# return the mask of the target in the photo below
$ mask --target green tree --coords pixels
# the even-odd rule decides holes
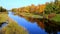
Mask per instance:
[[[53,2],[46,4],[45,13],[48,14],[52,13],[55,7]]]
[[[60,1],[55,0],[57,1],[46,4],[45,13],[47,14],[54,13],[58,13],[56,14],[60,13]]]
[[[1,7],[0,8],[0,12],[6,12],[7,10],[5,8]]]

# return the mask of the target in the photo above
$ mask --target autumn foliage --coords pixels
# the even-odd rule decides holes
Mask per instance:
[[[31,6],[29,6],[18,8],[13,8],[12,11],[14,11],[17,12],[15,11],[22,12],[26,12],[39,14],[43,12],[45,8],[45,4],[35,6],[33,3]]]

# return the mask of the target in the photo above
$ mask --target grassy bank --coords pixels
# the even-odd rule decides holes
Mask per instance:
[[[38,18],[43,18],[43,16],[31,13],[21,12],[20,13],[14,12],[16,15],[21,15],[27,17]]]
[[[7,26],[3,27],[1,31],[2,34],[28,34],[27,30],[24,28],[18,25],[17,22],[13,21],[10,17],[9,20],[9,22]]]
[[[8,14],[4,12],[2,12],[4,13],[0,12],[0,23],[7,21],[8,17]]]
[[[7,26],[6,26],[1,29],[0,30],[0,34],[28,34],[27,30],[21,26],[18,25],[17,22],[16,22],[10,18],[9,17],[7,13],[3,12],[4,13],[0,13],[0,24],[6,21],[8,21],[8,22]]]
[[[49,20],[54,21],[56,22],[53,22],[59,25],[60,25],[60,14],[55,14],[57,15]]]

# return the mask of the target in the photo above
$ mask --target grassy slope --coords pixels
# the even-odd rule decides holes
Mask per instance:
[[[1,13],[0,11],[0,23],[5,22],[7,19],[9,21],[8,25],[2,28],[2,32],[1,30],[0,33],[7,34],[13,34],[15,31],[15,34],[28,34],[26,30],[17,24],[16,22],[9,18],[7,13]]]
[[[56,22],[53,22],[59,25],[60,25],[60,14],[55,14],[57,15],[49,20],[52,20]]]
[[[55,21],[57,22],[60,22],[60,14],[56,14],[56,16],[50,19]]]
[[[9,24],[1,30],[4,31],[3,34],[15,34],[13,33],[18,34],[27,34],[29,33],[25,30],[27,29],[25,29],[20,26],[15,22],[9,18]]]
[[[8,14],[4,13],[0,13],[0,23],[7,21],[8,17]]]
[[[38,18],[42,18],[44,17],[36,14],[30,13],[22,12],[17,15],[27,16],[26,17]]]

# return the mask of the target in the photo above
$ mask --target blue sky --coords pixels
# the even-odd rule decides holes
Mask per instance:
[[[54,1],[52,0],[0,0],[0,6],[1,6],[9,10],[9,9],[21,7],[26,6],[33,4],[35,5],[47,3],[46,2]]]

